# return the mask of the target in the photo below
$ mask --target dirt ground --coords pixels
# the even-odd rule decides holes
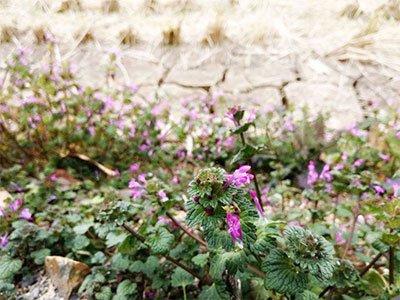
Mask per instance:
[[[79,76],[83,83],[101,86],[106,82],[105,70],[109,55],[114,50],[121,54],[118,60],[117,82],[123,84],[135,84],[140,86],[139,94],[144,97],[167,97],[176,103],[184,97],[195,95],[224,94],[226,100],[221,102],[221,106],[238,104],[259,107],[260,111],[268,105],[292,104],[298,109],[307,104],[313,114],[322,111],[332,116],[329,126],[333,128],[345,128],[361,118],[368,108],[368,102],[372,100],[400,100],[400,0],[385,1],[371,0],[348,1],[340,0],[304,0],[288,1],[276,0],[222,1],[200,0],[67,0],[0,0],[0,60],[5,61],[15,48],[23,46],[31,49],[31,57],[37,67],[47,59],[41,39],[45,31],[51,32],[58,40],[56,59],[61,62],[72,61],[76,63]]]

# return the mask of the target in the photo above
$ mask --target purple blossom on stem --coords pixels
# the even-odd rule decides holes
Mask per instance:
[[[390,155],[385,154],[381,153],[378,154],[378,155],[381,159],[385,161],[389,161],[390,159]]]
[[[237,187],[244,185],[250,184],[251,180],[254,178],[254,174],[248,173],[251,168],[251,167],[247,165],[245,165],[236,170],[235,170],[233,174],[228,174],[224,176],[227,180],[227,181],[224,186],[225,190],[231,184]]]
[[[332,181],[332,177],[330,167],[330,163],[326,163],[324,166],[322,171],[320,175],[320,179],[321,179],[326,182],[330,182]]]
[[[313,186],[317,182],[318,178],[318,174],[315,168],[315,166],[314,161],[309,161],[308,167],[307,182],[308,185]]]
[[[373,185],[372,187],[378,195],[381,195],[385,193],[385,189],[382,187],[378,185]]]
[[[16,199],[15,201],[11,202],[10,201],[9,207],[11,212],[15,212],[21,208],[23,203],[23,200],[20,198]]]
[[[33,220],[32,214],[30,212],[28,208],[23,208],[25,209],[22,209],[19,215],[19,217],[26,220],[31,221]]]
[[[168,201],[169,199],[167,195],[164,190],[159,190],[157,194],[161,201],[164,202]]]
[[[140,183],[133,178],[131,179],[129,183],[129,187],[131,190],[131,194],[133,198],[137,198],[136,199],[141,197],[145,189],[145,185],[146,183],[146,179],[140,175],[138,175],[142,177],[139,178],[138,176],[139,181],[141,181],[143,184]]]
[[[226,116],[235,124],[233,125],[237,125],[237,122],[235,118],[235,114],[239,111],[239,108],[235,106],[236,107],[233,107],[226,112]]]
[[[140,165],[139,163],[135,163],[131,165],[130,165],[129,169],[131,172],[135,172],[139,170]]]
[[[267,221],[262,207],[258,198],[255,191],[254,190],[250,190],[249,192],[251,196],[254,201],[258,212],[261,218]]]
[[[227,212],[226,219],[228,227],[228,232],[231,236],[234,242],[239,242],[237,243],[241,244],[243,238],[241,229],[240,220],[238,216],[234,214],[228,213]]]
[[[0,246],[1,248],[5,248],[7,245],[9,241],[8,238],[8,234],[7,232],[5,233],[4,234],[0,236]]]
[[[354,167],[360,167],[364,162],[364,160],[360,158],[361,159],[357,159],[353,164]]]
[[[335,234],[336,243],[339,245],[342,245],[346,243],[346,240],[343,238],[342,233],[343,232],[339,231]]]

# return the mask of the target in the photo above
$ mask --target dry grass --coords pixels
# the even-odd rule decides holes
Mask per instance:
[[[121,31],[119,35],[120,40],[120,44],[130,46],[132,46],[138,43],[139,41],[137,32],[135,32],[132,28],[128,27],[128,28]]]
[[[8,43],[12,42],[12,38],[18,36],[18,30],[16,26],[9,25],[5,25],[1,28],[0,37],[0,43]]]
[[[82,6],[79,0],[64,0],[61,4],[60,8],[58,9],[58,13],[64,13],[68,11],[82,11]]]
[[[40,25],[33,29],[33,33],[35,38],[35,43],[38,45],[44,44],[45,43],[47,39],[46,38],[46,33],[50,32],[48,28],[47,27],[43,25]]]
[[[102,9],[105,14],[116,13],[120,11],[120,5],[118,1],[119,0],[107,0],[103,2]]]
[[[213,46],[222,43],[226,37],[225,34],[225,30],[223,22],[221,18],[217,18],[208,28],[204,38],[203,38],[202,42],[204,45]]]
[[[354,19],[360,17],[363,13],[358,2],[354,3],[352,3],[347,5],[340,13],[340,16],[345,17],[352,19]]]
[[[179,25],[175,25],[177,26],[170,26],[166,29],[163,32],[163,45],[168,46],[176,46],[180,44],[181,40],[181,26]]]

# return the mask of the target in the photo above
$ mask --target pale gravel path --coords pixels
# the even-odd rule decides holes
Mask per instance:
[[[105,82],[104,69],[109,52],[114,49],[121,51],[120,69],[117,78],[119,83],[131,83],[140,85],[139,95],[145,96],[152,95],[155,89],[162,95],[169,95],[174,101],[193,94],[225,93],[227,100],[222,106],[236,104],[263,108],[267,104],[292,104],[299,109],[307,104],[315,115],[319,111],[329,112],[333,118],[328,125],[333,128],[342,128],[361,118],[369,100],[400,100],[400,22],[386,18],[378,8],[386,1],[362,0],[360,8],[362,15],[354,19],[339,16],[344,8],[354,1],[336,0],[318,1],[314,0],[278,1],[210,1],[199,0],[183,1],[155,1],[153,8],[148,7],[151,1],[119,0],[120,10],[116,13],[105,13],[101,7],[105,1],[95,0],[80,0],[83,10],[57,13],[62,1],[48,0],[31,0],[7,1],[3,0],[0,5],[0,27],[13,26],[18,32],[12,43],[0,45],[0,58],[5,59],[17,45],[24,45],[34,49],[32,56],[39,63],[46,59],[40,46],[35,45],[33,31],[40,27],[50,30],[60,41],[59,60],[73,60],[78,64],[80,79],[87,84],[101,85]],[[201,43],[210,27],[217,22],[226,38],[219,45],[205,46]],[[171,27],[181,26],[180,44],[176,46],[164,46],[162,32]],[[134,30],[140,42],[133,46],[120,46],[119,34],[128,27]],[[77,45],[77,40],[89,29],[96,41],[85,45]]]

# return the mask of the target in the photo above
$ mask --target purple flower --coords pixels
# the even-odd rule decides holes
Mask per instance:
[[[346,161],[348,159],[348,155],[347,152],[343,152],[341,157],[343,161]]]
[[[12,201],[9,205],[9,209],[10,207],[11,212],[15,212],[20,209],[23,203],[23,200],[20,198],[16,199],[13,203]]]
[[[394,180],[389,179],[385,181],[392,186],[393,192],[393,197],[397,197],[400,190],[400,184],[399,182]]]
[[[320,178],[326,182],[330,182],[332,181],[332,177],[330,169],[330,163],[326,163],[324,166],[322,171],[320,175]]]
[[[179,177],[175,175],[172,179],[172,182],[175,184],[179,184],[180,182]]]
[[[141,197],[145,189],[145,186],[142,184],[141,184],[133,178],[132,178],[129,183],[129,187],[131,190],[131,194],[133,198],[137,198],[136,199]],[[144,178],[139,178],[142,179]]]
[[[334,170],[337,171],[342,170],[344,168],[344,164],[343,163],[339,163],[335,166]]]
[[[247,122],[254,122],[256,119],[256,111],[257,110],[253,109],[249,111],[249,114]]]
[[[294,123],[291,121],[293,120],[287,119],[284,124],[283,127],[284,125],[284,129],[290,132],[293,132],[295,128]]]
[[[25,209],[22,209],[19,215],[19,217],[26,220],[31,221],[33,220],[32,215],[29,210],[28,208],[23,208]]]
[[[381,195],[385,193],[385,189],[382,187],[378,185],[374,185],[372,186],[375,191],[378,195]]]
[[[385,161],[389,161],[390,159],[390,155],[385,154],[381,153],[378,154],[378,155],[381,159]]]
[[[266,219],[263,209],[257,196],[255,191],[254,190],[250,190],[249,192],[254,201],[259,214],[262,219],[266,220]]]
[[[157,194],[163,203],[164,202],[165,202],[169,200],[168,196],[167,195],[164,190],[160,190],[160,192],[159,190]]]
[[[238,242],[241,243],[243,238],[241,229],[240,220],[238,216],[234,214],[228,213],[227,212],[226,219],[228,227],[228,232],[231,236],[234,242]]]
[[[51,195],[48,199],[48,203],[52,202],[56,200],[57,200],[57,199],[56,195]]]
[[[318,173],[316,171],[314,161],[309,161],[308,169],[307,182],[308,185],[312,186],[317,182],[318,178]]]
[[[225,175],[225,177],[228,181],[225,183],[224,187],[225,189],[231,184],[237,187],[244,185],[250,184],[250,182],[254,177],[254,175],[248,172],[251,168],[251,167],[247,165],[245,165],[236,170],[235,170],[233,174],[229,174]]]
[[[6,231],[6,233],[0,236],[0,246],[1,248],[5,248],[7,245],[9,241],[8,238],[8,234]]]
[[[346,240],[343,238],[342,233],[343,232],[339,231],[335,234],[335,238],[338,245],[342,245],[346,243]]]
[[[233,107],[227,110],[226,115],[235,125],[237,124],[234,116],[238,111],[239,110],[237,106]]]
[[[400,139],[400,131],[396,133],[396,138]]]
[[[129,166],[131,167],[129,168],[131,172],[135,172],[139,170],[140,165],[139,163],[135,163]]]
[[[353,164],[354,167],[360,167],[364,162],[364,160],[360,158],[361,159],[357,159]]]

